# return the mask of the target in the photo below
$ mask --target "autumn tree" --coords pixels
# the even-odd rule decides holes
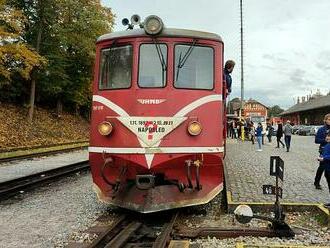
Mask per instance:
[[[102,6],[99,0],[84,0],[80,1],[72,0],[57,0],[59,11],[58,21],[54,28],[58,37],[61,37],[60,42],[61,53],[65,54],[67,80],[65,84],[53,83],[58,85],[60,90],[57,94],[57,106],[58,112],[61,108],[62,102],[64,101],[74,106],[75,112],[79,112],[80,107],[85,106],[90,104],[90,86],[92,79],[92,71],[95,55],[95,42],[98,36],[112,31],[114,18],[110,9]]]
[[[95,55],[95,44],[96,38],[100,35],[111,31],[113,26],[113,16],[111,9],[103,7],[98,0],[32,0],[28,1],[14,0],[9,0],[12,5],[22,10],[27,17],[28,22],[25,26],[25,38],[29,43],[42,56],[47,59],[48,63],[42,70],[34,71],[31,82],[30,101],[30,120],[32,120],[35,97],[38,101],[57,105],[58,114],[60,115],[63,103],[70,108],[78,113],[80,107],[88,105],[90,101],[90,84],[92,80],[92,68]]]
[[[0,87],[11,82],[14,75],[19,74],[22,78],[26,80],[30,79],[32,70],[37,67],[39,67],[46,62],[32,47],[27,44],[23,37],[24,26],[26,22],[26,19],[22,13],[22,12],[8,5],[4,0],[0,0],[0,46]]]

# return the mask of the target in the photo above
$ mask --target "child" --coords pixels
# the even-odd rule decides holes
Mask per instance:
[[[324,163],[325,171],[325,175],[327,182],[329,191],[330,193],[330,133],[328,133],[325,139],[327,143],[324,147],[322,154],[318,159],[319,161],[323,161]],[[330,208],[330,203],[326,203],[328,204],[325,204],[325,207]]]

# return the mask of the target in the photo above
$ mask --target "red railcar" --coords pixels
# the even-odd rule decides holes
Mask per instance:
[[[95,71],[93,87],[93,98],[89,158],[95,189],[100,200],[125,208],[145,213],[206,203],[215,197],[223,189],[224,175],[223,171],[225,110],[224,106],[226,94],[223,82],[223,42],[217,34],[179,29],[164,28],[161,19],[155,16],[150,16],[145,19],[143,28],[111,33],[102,36],[97,40]]]

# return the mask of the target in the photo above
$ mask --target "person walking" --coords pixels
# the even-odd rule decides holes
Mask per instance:
[[[283,129],[284,134],[284,138],[286,147],[286,151],[289,152],[290,148],[291,141],[291,137],[293,129],[289,120],[288,119],[285,126],[284,127],[284,131]]]
[[[231,122],[227,120],[226,125],[226,135],[227,133],[226,137],[228,138],[231,137]]]
[[[236,139],[237,137],[237,122],[235,121],[233,121],[233,138]]]
[[[329,113],[325,115],[324,120],[324,126],[318,129],[317,133],[315,137],[315,143],[320,145],[319,148],[319,153],[322,154],[323,152],[324,146],[327,144],[326,139],[327,134],[330,132],[330,113]],[[320,161],[319,164],[314,180],[314,184],[315,188],[321,190],[322,188],[320,185],[321,178],[323,173],[325,169],[324,161]]]
[[[280,143],[283,147],[284,148],[285,146],[284,144],[281,140],[281,139],[283,135],[283,128],[281,123],[279,123],[278,126],[277,135],[276,133],[277,141],[277,147],[275,148],[279,148],[280,147]]]
[[[272,141],[273,128],[270,123],[267,123],[266,131],[266,135],[268,139],[268,142],[271,143]]]
[[[329,192],[330,194],[330,132],[329,132],[326,137],[325,140],[327,143],[324,147],[321,156],[317,159],[324,164],[326,181],[327,181]],[[330,208],[330,203],[327,203],[323,205],[326,206],[324,207]]]
[[[261,149],[262,143],[262,134],[263,130],[262,125],[259,121],[257,128],[256,129],[256,136],[258,144],[258,147],[257,151],[262,151],[262,147]]]
[[[253,122],[251,121],[250,125],[249,123],[250,127],[250,132],[249,130],[250,134],[252,145],[254,145],[255,135],[256,130],[255,129]]]

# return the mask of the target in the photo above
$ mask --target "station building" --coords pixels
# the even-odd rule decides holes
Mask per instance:
[[[243,102],[243,109],[242,116],[246,119],[252,116],[262,116],[267,117],[268,113],[268,107],[261,103],[255,100],[250,98],[249,100]],[[229,112],[227,113],[233,114],[239,117],[240,103],[241,105],[240,100],[239,98],[235,98],[229,102],[227,111]]]
[[[296,104],[280,114],[284,122],[289,120],[295,125],[323,125],[324,114],[330,113],[330,91],[328,95],[324,96],[318,93],[312,96],[302,97],[300,101],[299,97]]]

